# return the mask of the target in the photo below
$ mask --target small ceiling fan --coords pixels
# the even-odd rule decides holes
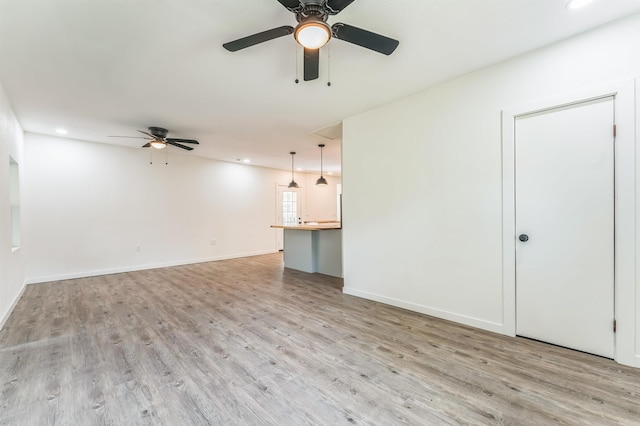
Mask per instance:
[[[148,132],[139,130],[137,131],[147,136],[146,137],[140,136],[109,136],[109,137],[132,138],[137,138],[151,141],[142,146],[144,148],[152,147],[156,149],[164,149],[168,145],[175,146],[187,150],[193,150],[193,147],[183,145],[184,143],[191,144],[199,144],[198,140],[189,139],[167,138],[168,130],[160,127],[149,127]]]
[[[394,39],[343,23],[335,23],[330,28],[326,21],[330,15],[336,15],[351,4],[355,0],[276,0],[291,12],[295,14],[298,24],[295,28],[291,26],[282,26],[258,33],[223,44],[224,49],[233,52],[283,36],[293,34],[295,39],[304,49],[304,81],[317,79],[319,74],[319,49],[327,43],[331,37],[352,43],[389,56],[399,46],[399,41]]]

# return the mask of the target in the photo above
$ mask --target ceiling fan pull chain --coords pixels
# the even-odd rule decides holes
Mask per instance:
[[[169,150],[165,149],[165,165],[168,165],[168,151]]]
[[[148,164],[153,164],[152,159],[152,152],[151,150],[149,151],[150,157],[150,163]]]
[[[329,43],[327,46],[327,67],[328,77],[327,86],[330,87],[331,85],[331,48]]]
[[[297,45],[295,48],[295,60],[296,74],[295,83],[298,84],[299,82],[299,55],[298,53],[300,49]]]

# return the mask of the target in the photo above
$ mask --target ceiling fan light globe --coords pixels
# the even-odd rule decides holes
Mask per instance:
[[[326,23],[319,21],[303,22],[297,26],[294,33],[294,37],[299,44],[308,49],[318,49],[325,45],[329,40],[331,36],[331,30]]]
[[[154,141],[150,143],[151,147],[152,147],[156,149],[162,149],[166,148],[166,143],[158,141]]]

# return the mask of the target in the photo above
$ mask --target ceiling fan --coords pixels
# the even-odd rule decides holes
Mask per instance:
[[[291,12],[295,14],[298,24],[295,28],[291,26],[282,26],[258,33],[223,44],[224,48],[231,52],[236,51],[286,35],[293,34],[295,39],[304,49],[304,81],[317,79],[319,74],[319,48],[325,45],[332,37],[355,44],[389,56],[399,46],[399,41],[394,39],[343,23],[335,23],[330,27],[326,22],[330,14],[335,16],[355,0],[276,0]]]
[[[183,145],[184,143],[191,144],[199,144],[198,140],[173,138],[167,138],[168,130],[160,127],[149,127],[148,132],[139,130],[137,131],[147,136],[146,137],[140,136],[108,136],[110,137],[133,138],[145,139],[151,141],[142,146],[144,148],[152,147],[156,149],[164,149],[168,145],[175,146],[187,150],[193,150],[193,147]]]

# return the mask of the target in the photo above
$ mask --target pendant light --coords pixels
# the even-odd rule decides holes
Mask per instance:
[[[321,151],[321,174],[320,178],[316,181],[316,185],[319,186],[324,186],[328,185],[328,184],[327,180],[323,177],[323,149],[325,146],[325,144],[319,144],[318,146],[320,147]]]
[[[292,167],[291,169],[292,179],[288,186],[288,188],[299,188],[299,185],[295,182],[294,177],[294,157],[296,153],[297,152],[290,152],[290,154],[292,158]]]

